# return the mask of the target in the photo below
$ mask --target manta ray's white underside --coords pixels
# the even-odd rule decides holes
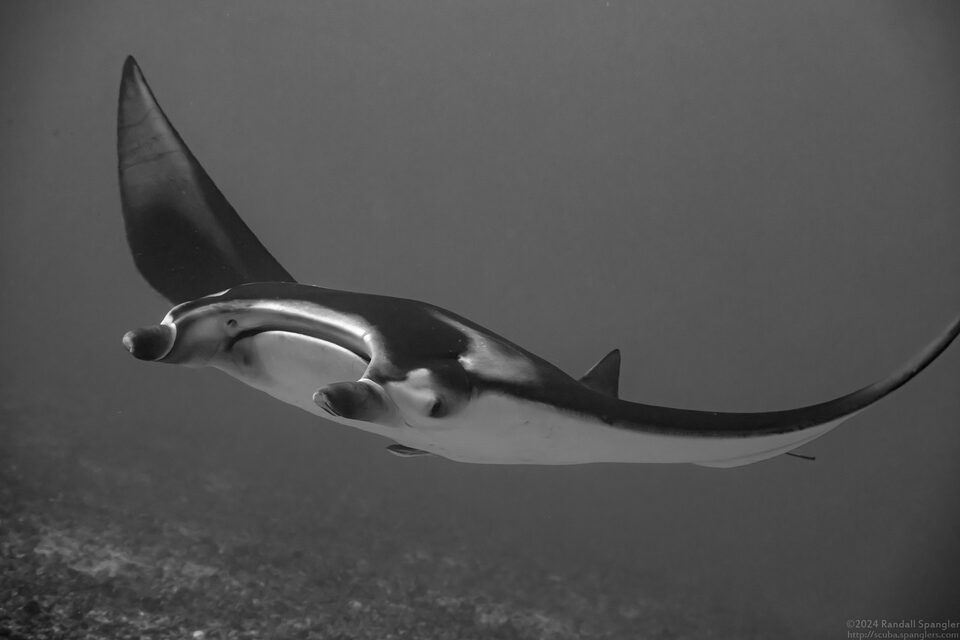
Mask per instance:
[[[368,363],[352,352],[330,342],[294,333],[270,330],[238,342],[233,348],[234,359],[215,365],[237,379],[284,402],[324,418],[394,440],[401,444],[463,463],[563,465],[603,462],[661,463],[688,462],[707,466],[726,467],[743,465],[779,455],[819,437],[837,426],[843,419],[805,430],[759,437],[697,438],[632,431],[611,426],[585,416],[489,390],[474,399],[456,418],[440,427],[423,424],[383,424],[333,417],[312,400],[316,388],[333,383],[361,379]],[[383,388],[391,396],[390,383]]]

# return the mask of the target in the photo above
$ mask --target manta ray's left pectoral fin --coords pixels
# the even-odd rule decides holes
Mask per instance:
[[[382,424],[389,424],[394,414],[393,404],[380,385],[370,380],[362,379],[357,381],[340,382],[327,385],[317,390],[313,396],[314,403],[333,417]]]
[[[389,452],[400,457],[413,457],[434,455],[429,452],[399,444],[393,444],[386,447]]]

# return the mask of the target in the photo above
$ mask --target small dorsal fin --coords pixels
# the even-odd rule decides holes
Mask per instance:
[[[598,392],[614,397],[618,397],[620,364],[621,360],[619,349],[614,349],[606,355],[591,368],[580,380],[582,384]]]
[[[429,452],[398,444],[393,444],[386,447],[389,452],[400,457],[411,457],[427,455],[433,455]]]

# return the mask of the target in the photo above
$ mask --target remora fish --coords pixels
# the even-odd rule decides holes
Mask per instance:
[[[613,350],[578,381],[536,355],[466,319],[433,305],[404,299],[334,290],[298,284],[262,245],[221,194],[162,112],[133,57],[125,62],[120,92],[118,138],[120,186],[127,237],[137,268],[152,287],[176,305],[158,325],[130,331],[123,338],[124,345],[138,359],[194,366],[213,366],[266,393],[324,418],[392,439],[391,452],[405,457],[430,453],[466,463],[569,464],[603,462],[691,463],[716,467],[740,466],[777,456],[817,438],[907,382],[945,350],[960,331],[960,317],[926,349],[887,379],[837,399],[803,408],[759,413],[727,413],[666,408],[618,399],[619,352]]]

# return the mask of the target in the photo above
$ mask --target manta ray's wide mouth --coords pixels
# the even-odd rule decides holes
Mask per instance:
[[[159,325],[135,329],[127,332],[122,339],[123,344],[134,357],[141,360],[152,361],[160,360],[168,354],[173,347],[176,337],[176,326],[164,323]]]

